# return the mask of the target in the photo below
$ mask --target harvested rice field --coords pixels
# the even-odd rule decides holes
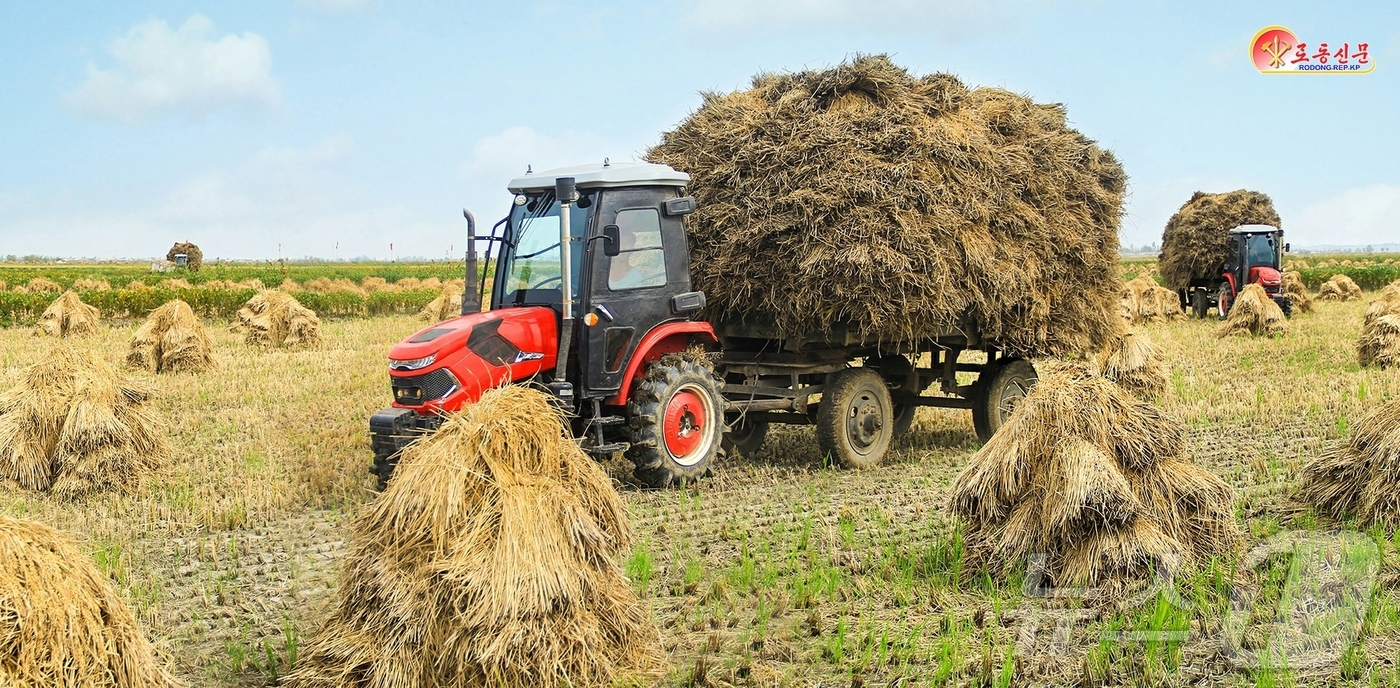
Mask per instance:
[[[811,428],[775,428],[755,458],[729,458],[706,480],[679,490],[641,491],[622,459],[602,465],[617,483],[631,523],[632,545],[617,560],[660,632],[661,673],[656,677],[621,675],[616,684],[683,686],[1008,686],[1043,685],[1400,686],[1400,537],[1323,517],[1296,497],[1299,471],[1380,404],[1400,399],[1400,368],[1359,368],[1356,345],[1367,301],[1319,301],[1313,313],[1295,315],[1283,336],[1217,338],[1215,319],[1147,323],[1136,328],[1163,351],[1169,372],[1160,407],[1186,424],[1185,455],[1236,489],[1235,517],[1247,554],[1235,561],[1212,561],[1155,588],[1110,602],[1038,586],[1034,574],[994,579],[961,569],[971,545],[947,505],[955,481],[980,446],[967,412],[924,408],[880,468],[856,472],[825,466]],[[373,498],[366,418],[390,402],[384,360],[389,347],[423,324],[411,315],[325,319],[319,349],[250,347],[223,320],[207,320],[215,367],[202,372],[136,373],[154,392],[148,404],[167,421],[168,457],[133,489],[68,499],[11,485],[0,487],[0,513],[62,529],[111,581],[175,676],[194,686],[275,686],[291,669],[337,601],[337,570],[350,549],[351,523]],[[1,388],[10,388],[59,341],[15,326],[0,331]],[[93,335],[77,341],[116,367],[124,361],[140,321],[104,320]]]

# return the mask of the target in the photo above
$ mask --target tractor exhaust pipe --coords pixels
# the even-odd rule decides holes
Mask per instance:
[[[464,291],[461,303],[461,316],[481,311],[480,292],[478,285],[478,259],[475,247],[475,222],[473,214],[464,207],[463,212],[466,222],[466,234],[467,246],[466,250]]]
[[[555,378],[555,382],[563,382],[566,378],[568,356],[571,344],[574,316],[573,311],[571,237],[571,221],[570,217],[571,205],[576,198],[575,177],[558,177],[556,181],[555,189],[556,197],[561,204],[560,213],[560,241],[562,312]]]

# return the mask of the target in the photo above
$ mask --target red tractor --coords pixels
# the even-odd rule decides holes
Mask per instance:
[[[440,425],[444,415],[476,400],[485,389],[507,383],[533,385],[550,393],[569,418],[584,450],[599,456],[625,451],[641,484],[659,487],[703,477],[722,451],[751,454],[759,448],[770,423],[815,424],[818,443],[831,460],[851,468],[879,464],[894,437],[907,430],[919,405],[971,409],[978,436],[989,439],[1036,379],[1034,367],[981,336],[977,322],[963,321],[932,336],[909,342],[883,342],[844,325],[817,332],[789,333],[763,323],[710,322],[700,318],[706,296],[692,287],[684,217],[696,209],[695,199],[682,194],[690,176],[663,165],[606,163],[525,175],[509,182],[515,205],[485,238],[487,265],[496,249],[489,309],[481,312],[474,221],[468,212],[467,286],[461,316],[417,331],[388,352],[393,405],[370,418],[375,473],[383,486],[391,475],[401,448]],[[976,349],[986,353],[985,361],[960,361],[960,354]],[[976,382],[959,384],[958,373],[977,373]],[[936,381],[939,393],[923,394]]]
[[[1183,309],[1189,309],[1196,318],[1205,318],[1213,309],[1220,319],[1226,318],[1236,296],[1247,284],[1259,284],[1280,307],[1286,316],[1291,317],[1293,308],[1292,300],[1284,291],[1282,279],[1282,254],[1289,250],[1289,245],[1282,242],[1282,230],[1269,225],[1253,224],[1238,226],[1230,230],[1229,257],[1218,274],[1192,279],[1187,288],[1178,291]]]

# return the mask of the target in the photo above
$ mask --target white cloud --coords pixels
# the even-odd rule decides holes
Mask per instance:
[[[378,0],[298,0],[299,5],[331,13],[370,13],[378,10],[380,4]]]
[[[1302,246],[1323,244],[1330,245],[1362,245],[1400,242],[1400,185],[1378,183],[1347,190],[1304,207],[1293,222],[1284,217],[1285,231],[1292,243]]]
[[[1045,5],[1050,0],[938,0],[690,0],[686,18],[694,27],[718,31],[768,32],[775,30],[821,27],[874,29],[882,31],[934,32],[947,38],[970,30],[979,31],[1024,16],[1025,12]]]
[[[153,19],[137,25],[112,42],[109,51],[117,65],[105,70],[89,63],[87,80],[66,98],[69,104],[85,116],[135,123],[147,121],[165,114],[179,113],[196,119],[229,106],[268,107],[280,99],[280,88],[271,74],[272,57],[268,42],[254,32],[215,38],[213,21],[196,13],[175,31],[165,20]]]

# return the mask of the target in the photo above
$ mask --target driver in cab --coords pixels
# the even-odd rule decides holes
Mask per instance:
[[[664,250],[661,246],[659,231],[639,232],[629,228],[623,228],[619,233],[619,254],[611,259],[608,283],[609,288],[614,291],[661,286],[665,285],[667,281],[664,262]]]

